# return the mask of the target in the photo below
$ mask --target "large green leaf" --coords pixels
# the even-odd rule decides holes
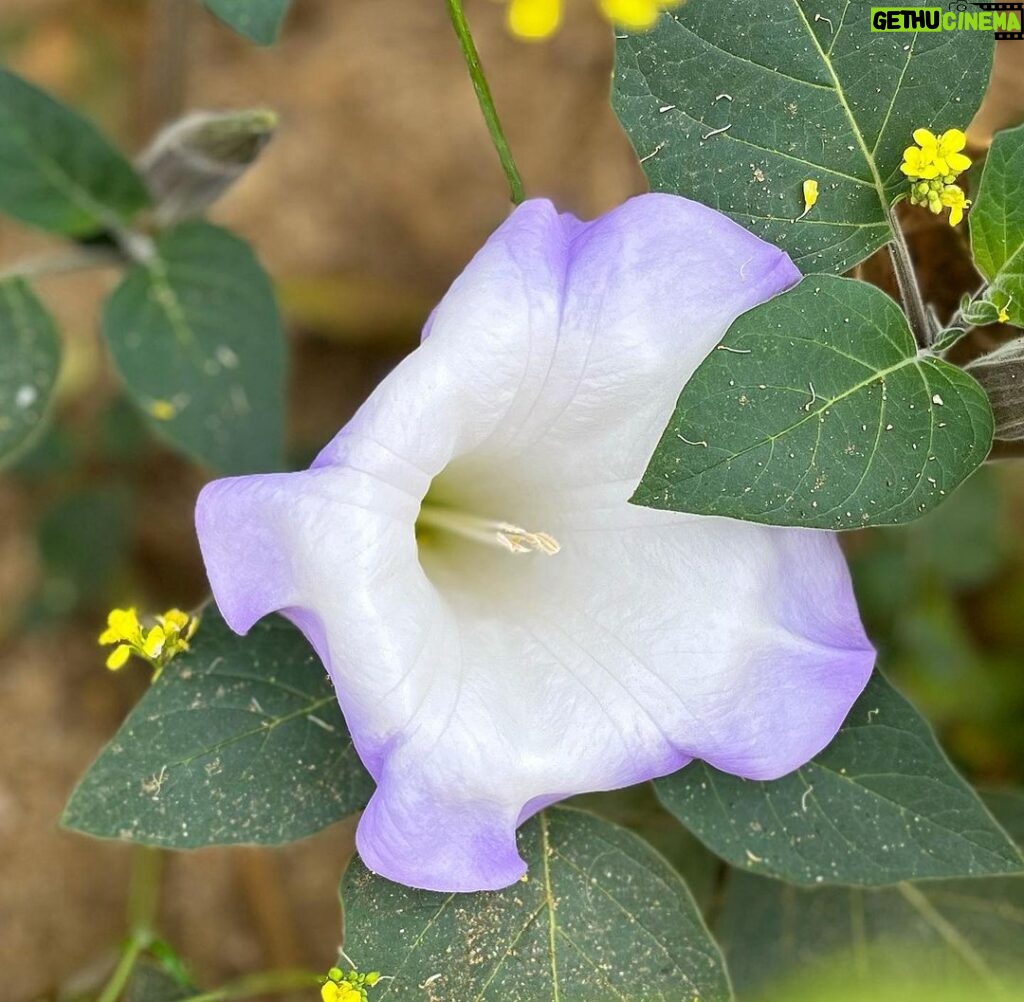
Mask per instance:
[[[996,133],[987,156],[975,204],[970,213],[970,230],[972,250],[977,267],[993,288],[1009,299],[1006,311],[1014,324],[1024,327],[1024,125]]]
[[[903,697],[876,673],[830,746],[803,767],[774,782],[754,782],[723,774],[700,762],[655,783],[660,800],[711,849],[736,866],[801,884],[880,885],[915,879],[1024,873],[1024,858],[966,782],[956,773],[936,743],[930,728]]]
[[[149,202],[149,194],[129,163],[88,120],[6,69],[0,69],[0,211],[30,224],[73,236],[83,236],[126,221]]]
[[[307,836],[365,806],[373,785],[356,756],[331,685],[314,653],[298,631],[277,616],[261,621],[245,639],[232,634],[212,605],[205,612],[189,653],[177,656],[145,695],[76,787],[64,812],[63,825],[87,834],[173,848],[242,843],[279,844]]]
[[[0,279],[0,428],[0,465],[20,451],[40,430],[51,399],[59,370],[61,350],[60,338],[49,315],[26,282],[18,278]]]
[[[133,268],[104,304],[102,329],[130,395],[142,408],[154,429],[188,454],[227,474],[272,470],[281,466],[285,355],[280,319],[271,283],[248,245],[230,232],[201,221],[191,221],[166,232],[157,240],[155,257]]]
[[[902,311],[883,292],[862,282],[826,275],[805,277],[795,288],[740,316],[684,387],[671,420],[632,500],[645,506],[770,523],[840,530],[911,521],[938,505],[984,461],[992,442],[993,416],[984,392],[972,377],[932,354],[919,353]]]
[[[290,4],[290,0],[203,0],[205,7],[220,20],[245,37],[259,45],[267,46],[273,44],[277,37],[283,20]]]
[[[839,0],[692,0],[662,15],[654,31],[618,37],[613,105],[641,160],[652,189],[685,195],[721,210],[757,234],[785,249],[803,271],[845,271],[890,239],[887,205],[907,186],[898,166],[916,128],[965,127],[978,107],[989,76],[994,44],[992,34],[978,31],[891,34],[870,32],[871,4]],[[820,200],[803,219],[802,183],[809,178],[819,182]]]
[[[1021,949],[1024,918],[1024,879],[1017,877],[930,882],[876,891],[834,888],[801,890],[779,882],[742,873],[731,874],[717,928],[741,1000],[761,998],[759,990],[783,976],[797,971],[812,981],[840,971],[855,991],[849,999],[877,998],[870,990],[882,988],[895,975],[911,975],[958,984],[962,993],[940,997],[976,1001],[1024,997],[1024,953]],[[1024,810],[1024,797],[1004,794],[989,801],[1009,827],[1013,814]],[[836,997],[799,993],[799,999]],[[792,1000],[795,992],[781,997]]]
[[[342,881],[346,951],[360,966],[394,977],[374,990],[374,1000],[451,1000],[483,1002],[583,1002],[643,999],[647,1002],[724,1002],[732,997],[721,957],[679,875],[641,839],[614,825],[577,810],[555,808],[528,822],[519,832],[519,849],[530,868],[526,879],[503,891],[470,895],[417,891],[374,876],[357,860],[351,863]]]

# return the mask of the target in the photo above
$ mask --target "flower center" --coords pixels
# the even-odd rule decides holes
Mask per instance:
[[[473,541],[500,546],[512,553],[539,552],[549,556],[559,553],[560,547],[558,541],[548,533],[531,531],[508,522],[493,520],[466,513],[457,509],[435,505],[423,502],[417,522],[417,527],[427,527],[451,533]]]

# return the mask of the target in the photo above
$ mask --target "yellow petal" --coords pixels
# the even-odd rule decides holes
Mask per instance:
[[[913,138],[918,145],[924,148],[933,148],[937,146],[939,141],[937,137],[930,131],[922,128],[914,131]]]
[[[643,30],[650,27],[656,22],[659,11],[659,4],[654,0],[599,0],[599,5],[605,17],[612,22],[627,28]]]
[[[124,639],[119,631],[107,627],[98,637],[98,643],[101,645],[107,645],[118,642],[123,639]]]
[[[157,617],[159,623],[168,632],[180,632],[188,625],[189,619],[188,615],[177,608],[166,611],[163,615]]]
[[[952,206],[950,211],[949,222],[950,226],[955,227],[962,221],[964,213],[963,210],[963,206],[959,205]]]
[[[966,155],[956,152],[952,152],[944,155],[943,159],[949,169],[948,173],[958,174],[968,169],[972,165],[972,161]]]
[[[524,39],[542,39],[551,35],[559,25],[561,17],[561,0],[510,0],[507,16],[508,26],[512,33]]]
[[[816,179],[806,179],[803,183],[802,187],[804,202],[804,209],[805,215],[816,203],[819,196],[819,188]]]
[[[321,996],[322,1002],[338,1002],[340,995],[340,986],[332,981],[326,981],[321,988]]]
[[[951,129],[943,133],[938,139],[938,145],[940,152],[944,155],[958,152],[964,149],[966,144],[966,137],[965,133],[958,129]]]
[[[135,638],[140,630],[140,626],[135,608],[115,609],[109,613],[107,622],[109,630],[118,632],[120,637],[127,640]]]
[[[122,644],[117,647],[111,652],[106,661],[106,667],[111,670],[115,671],[121,668],[127,661],[131,653],[131,647]]]
[[[143,645],[143,649],[147,656],[151,658],[157,657],[163,651],[166,640],[166,634],[162,627],[158,625],[153,627],[146,636]]]

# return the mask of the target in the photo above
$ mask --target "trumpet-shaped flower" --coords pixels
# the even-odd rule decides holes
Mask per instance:
[[[221,480],[206,486],[198,501],[196,524],[214,595],[229,625],[243,633],[268,612],[280,610],[310,638],[333,680],[356,747],[378,786],[358,826],[357,846],[368,867],[396,881],[435,890],[470,891],[508,886],[526,871],[514,841],[517,826],[547,804],[579,792],[617,788],[673,772],[695,758],[742,777],[771,780],[800,766],[828,744],[869,675],[875,657],[859,621],[846,566],[833,535],[646,509],[628,501],[667,422],[681,387],[739,314],[794,284],[800,275],[787,256],[712,210],[672,195],[638,196],[593,223],[558,214],[546,200],[522,204],[477,253],[428,320],[421,345],[389,375],[307,471]]]

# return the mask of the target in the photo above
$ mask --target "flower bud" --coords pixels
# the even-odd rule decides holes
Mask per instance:
[[[219,113],[194,111],[163,129],[138,159],[137,166],[156,204],[155,214],[158,225],[165,226],[181,220],[201,215],[249,168],[272,137],[279,120],[276,113],[266,108]]]

